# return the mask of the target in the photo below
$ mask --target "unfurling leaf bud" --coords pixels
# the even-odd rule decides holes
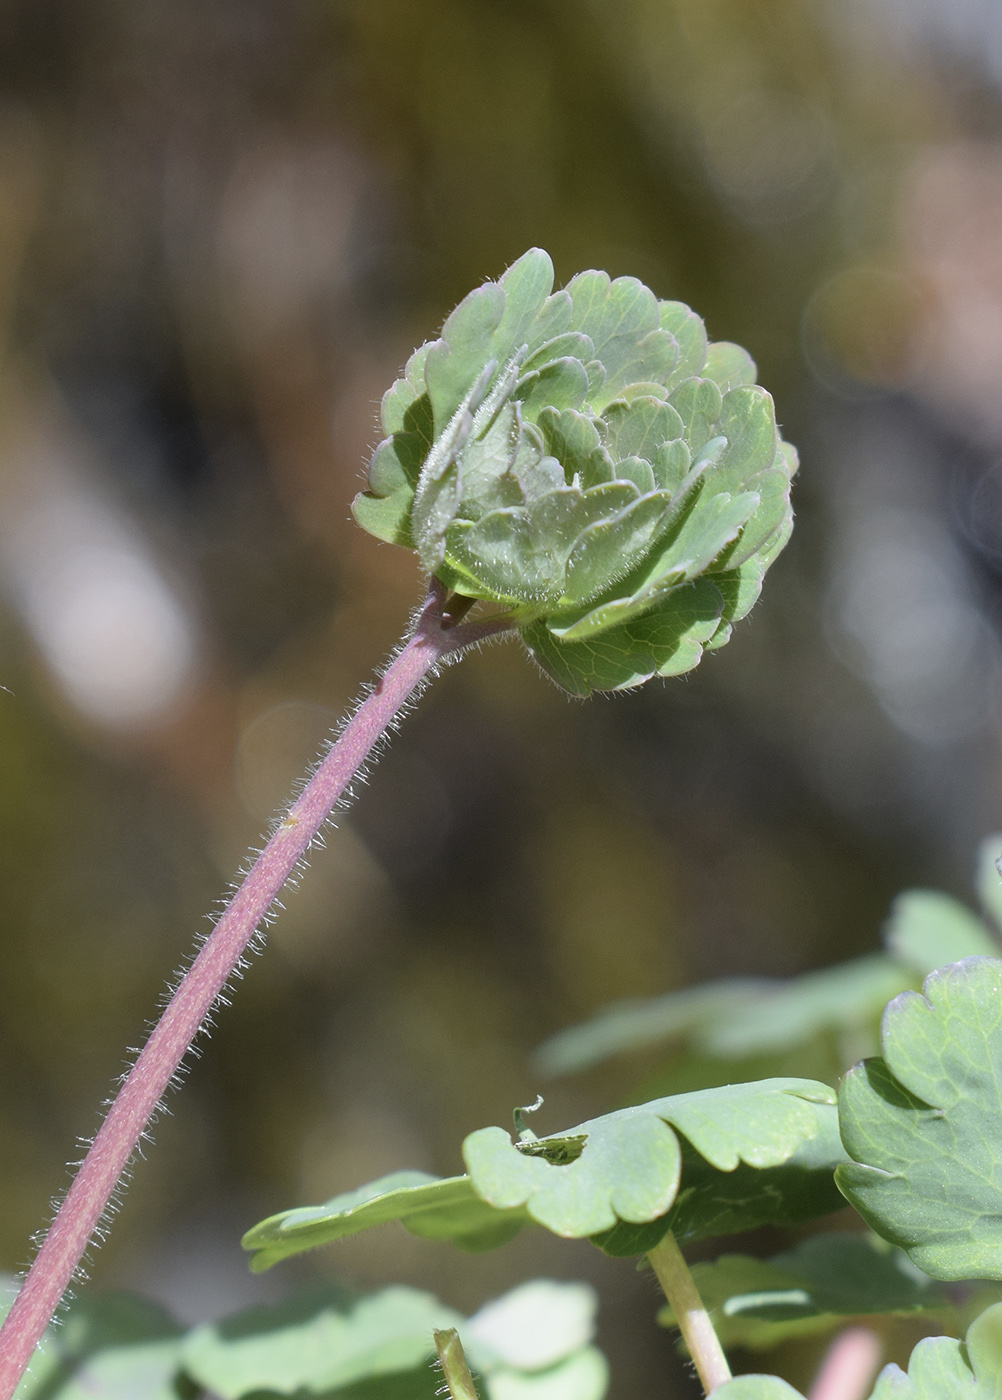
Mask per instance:
[[[420,346],[382,402],[382,424],[387,435],[369,465],[368,488],[353,504],[357,522],[383,540],[416,549],[425,568],[461,595],[506,604],[535,660],[563,687],[576,694],[635,686],[655,675],[678,675],[697,665],[703,651],[721,646],[758,597],[764,572],[790,536],[789,490],[797,454],[777,433],[772,399],[755,381],[755,362],[736,344],[707,342],[703,321],[680,302],[661,302],[638,280],[587,270],[555,294],[549,255],[533,248],[500,278],[473,291],[447,319],[439,340]]]

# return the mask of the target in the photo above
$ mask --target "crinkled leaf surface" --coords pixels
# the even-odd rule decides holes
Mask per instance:
[[[600,1246],[616,1254],[642,1253],[653,1246],[669,1226],[676,1199],[688,1209],[687,1234],[696,1235],[737,1178],[743,1199],[754,1194],[765,1219],[782,1212],[782,1191],[770,1189],[769,1176],[779,1176],[798,1154],[816,1145],[825,1164],[814,1169],[829,1176],[841,1153],[835,1134],[832,1090],[813,1081],[789,1079],[730,1086],[665,1099],[615,1112],[559,1134],[515,1144],[502,1128],[487,1128],[471,1134],[464,1143],[464,1156],[475,1190],[498,1209],[524,1208],[532,1219],[564,1237],[595,1236]],[[695,1182],[683,1176],[683,1147],[677,1133],[682,1133]],[[757,1189],[748,1190],[747,1175],[758,1178]],[[652,1231],[634,1228],[659,1222]]]
[[[695,666],[720,627],[724,606],[720,590],[706,578],[677,590],[645,614],[581,640],[560,641],[542,620],[522,628],[522,637],[538,664],[568,692],[585,697],[595,691],[630,689],[658,675],[665,677],[682,674]]]
[[[941,1311],[949,1306],[943,1288],[916,1269],[905,1254],[870,1235],[834,1233],[814,1236],[787,1252],[766,1261],[743,1255],[723,1255],[711,1263],[696,1263],[692,1268],[694,1280],[723,1345],[766,1349],[794,1336],[828,1332],[844,1324],[847,1317]],[[666,1305],[657,1317],[664,1326],[676,1325],[670,1309]]]
[[[709,344],[701,320],[679,302],[661,302],[637,279],[584,271],[554,294],[552,265],[546,253],[532,248],[499,279],[474,290],[447,319],[440,338],[418,349],[382,402],[382,424],[387,435],[370,464],[368,487],[353,506],[359,523],[379,538],[417,549],[425,568],[462,594],[507,604],[539,664],[572,693],[619,688],[692,669],[706,647],[720,646],[757,596],[763,572],[785,542],[790,526],[789,487],[797,456],[779,437],[771,398],[755,382],[756,366],[744,350],[728,343]]]
[[[935,972],[924,983],[923,993],[905,992],[887,1007],[882,1028],[882,1057],[856,1066],[843,1081],[839,1098],[841,1132],[852,1161],[839,1168],[837,1179],[842,1192],[883,1237],[905,1248],[922,1270],[940,1279],[1002,1279],[1002,960],[973,957]]]
[[[509,1240],[528,1220],[523,1211],[500,1212],[488,1205],[476,1194],[467,1176],[440,1179],[421,1171],[398,1171],[349,1192],[339,1194],[323,1205],[287,1210],[265,1220],[244,1234],[243,1247],[254,1252],[250,1268],[259,1272],[286,1258],[391,1221],[400,1221],[411,1233],[427,1239],[447,1239],[471,1251],[492,1248]]]
[[[1002,1393],[1002,1304],[996,1304],[985,1311],[970,1325],[964,1343],[948,1337],[925,1338],[913,1349],[906,1374],[897,1365],[889,1365],[882,1371],[870,1400],[996,1400]]]

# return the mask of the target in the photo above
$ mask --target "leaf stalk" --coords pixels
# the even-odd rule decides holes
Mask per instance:
[[[439,1360],[448,1389],[450,1400],[479,1400],[459,1334],[455,1328],[435,1330],[434,1337]]]
[[[648,1253],[648,1258],[668,1301],[689,1351],[707,1397],[732,1377],[725,1355],[682,1253],[670,1230],[658,1245]]]
[[[56,1215],[0,1333],[0,1400],[10,1400],[49,1322],[56,1311],[106,1213],[116,1189],[188,1051],[289,878],[370,754],[440,663],[512,627],[508,615],[457,625],[448,613],[447,590],[434,578],[412,634],[371,688],[296,801],[288,809],[183,976],[112,1103]]]

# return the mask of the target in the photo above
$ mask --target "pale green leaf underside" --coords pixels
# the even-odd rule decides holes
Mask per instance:
[[[399,1221],[413,1234],[427,1239],[446,1239],[473,1251],[495,1247],[513,1236],[528,1219],[523,1212],[500,1212],[478,1197],[466,1175],[443,1179],[418,1171],[398,1171],[352,1191],[338,1195],[321,1206],[288,1210],[265,1220],[244,1235],[243,1248],[254,1251],[250,1268],[259,1272],[286,1258],[388,1222]]]
[[[356,519],[378,538],[417,549],[425,568],[462,594],[511,607],[539,664],[574,694],[638,684],[656,674],[677,675],[698,663],[704,649],[725,644],[731,624],[754,603],[764,571],[790,534],[789,487],[797,456],[778,436],[771,398],[755,382],[756,366],[744,350],[729,343],[708,344],[700,319],[678,302],[661,302],[638,280],[585,271],[554,294],[552,265],[546,253],[533,248],[501,277],[472,292],[447,319],[440,339],[420,348],[382,403],[385,438],[372,459],[367,490],[355,500]],[[721,586],[665,610],[663,605],[696,580],[726,573]],[[659,613],[647,628],[635,625]]]
[[[844,1143],[852,1161],[839,1169],[838,1180],[842,1192],[882,1236],[903,1247],[925,1272],[942,1279],[1002,1279],[1002,1152],[999,1148],[1002,1117],[1002,960],[974,957],[934,972],[925,982],[923,994],[905,992],[886,1008],[882,1037],[883,1058],[864,1062],[849,1073],[840,1090],[840,1121]]]

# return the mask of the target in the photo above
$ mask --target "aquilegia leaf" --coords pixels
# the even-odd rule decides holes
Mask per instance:
[[[768,1222],[781,1223],[810,1219],[837,1209],[843,1202],[834,1184],[834,1168],[846,1158],[839,1138],[834,1092],[824,1084],[803,1079],[773,1079],[673,1096],[608,1114],[558,1134],[514,1142],[501,1127],[474,1131],[463,1144],[468,1175],[439,1179],[417,1171],[398,1172],[316,1206],[284,1211],[258,1224],[244,1236],[243,1247],[253,1252],[252,1269],[263,1271],[282,1259],[394,1220],[425,1239],[449,1240],[468,1250],[488,1249],[506,1243],[524,1224],[537,1223],[566,1238],[589,1238],[607,1253],[630,1257],[654,1248],[670,1227],[681,1240],[731,1233]]]
[[[836,1179],[845,1196],[882,1236],[905,1249],[924,1272],[942,1280],[1002,1279],[1002,1156],[999,1126],[1002,1121],[1002,960],[975,956],[941,969],[927,977],[923,993],[905,992],[887,1006],[882,1029],[882,1057],[860,1063],[843,1080],[839,1102],[842,1137],[852,1161],[839,1168]]]
[[[515,1144],[502,1128],[486,1128],[469,1135],[464,1144],[464,1159],[477,1194],[500,1210],[524,1209],[530,1218],[559,1235],[572,1238],[589,1237],[609,1254],[631,1256],[651,1250],[671,1227],[683,1239],[725,1233],[763,1223],[822,1214],[837,1207],[831,1173],[842,1156],[833,1110],[834,1095],[827,1086],[809,1080],[775,1079],[673,1096],[611,1113],[562,1133]]]
[[[926,1337],[913,1349],[906,1374],[896,1365],[889,1365],[882,1371],[870,1400],[993,1400],[1002,1393],[1002,1304],[996,1304],[979,1315],[969,1327],[964,1344],[951,1337]]]
[[[366,490],[353,503],[356,520],[376,537],[416,549],[425,568],[462,595],[506,604],[537,662],[574,694],[636,685],[655,674],[676,675],[697,665],[704,649],[721,646],[758,596],[764,572],[787,540],[792,522],[788,492],[797,454],[777,433],[772,398],[755,383],[756,367],[744,350],[728,343],[708,344],[702,321],[679,302],[662,302],[635,278],[585,271],[553,293],[553,267],[546,252],[532,248],[499,279],[474,290],[447,319],[440,338],[419,348],[382,402],[383,440],[372,457]]]

